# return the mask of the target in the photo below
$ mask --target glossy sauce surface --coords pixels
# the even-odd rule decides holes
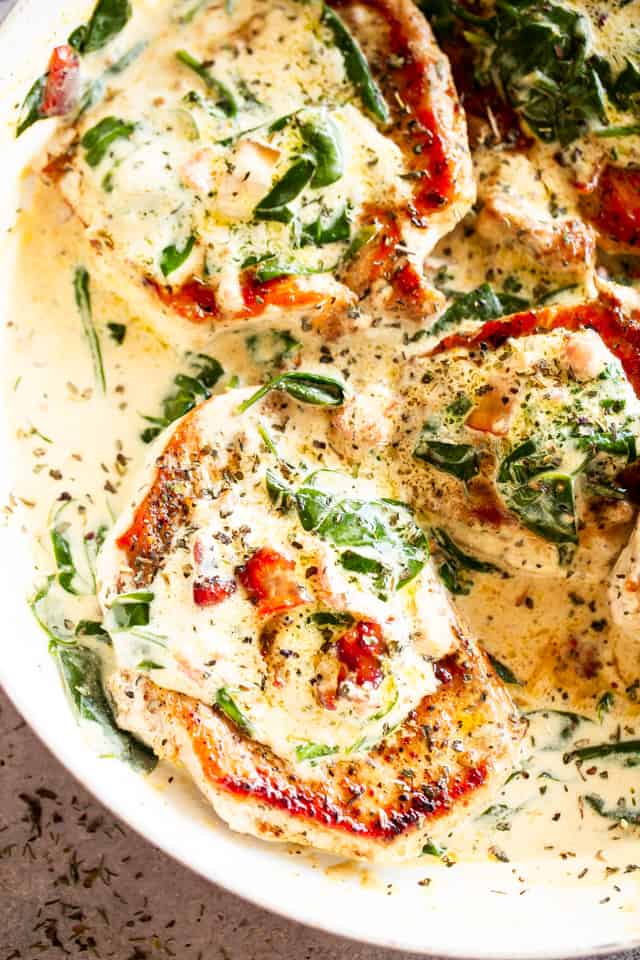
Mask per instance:
[[[571,756],[571,750],[615,736],[627,740],[640,737],[640,712],[637,685],[620,675],[615,655],[616,633],[609,616],[605,583],[585,583],[499,572],[474,574],[472,590],[454,602],[483,646],[508,669],[511,692],[530,720],[525,757],[493,806],[480,817],[455,831],[441,855],[449,862],[477,857],[510,861],[520,870],[534,863],[551,879],[574,878],[601,849],[614,884],[616,871],[636,869],[639,851],[637,770],[616,756],[584,762]],[[156,415],[177,371],[188,368],[187,351],[195,347],[190,330],[183,327],[170,347],[144,327],[115,292],[92,282],[93,313],[103,352],[106,382],[104,395],[97,386],[73,295],[73,273],[84,260],[84,236],[53,186],[45,186],[27,173],[19,227],[22,249],[13,298],[15,321],[9,326],[9,375],[5,386],[22,470],[13,487],[33,542],[38,574],[52,571],[49,537],[52,510],[69,501],[66,514],[74,538],[80,539],[113,519],[130,497],[132,480],[148,450],[141,439],[145,415]],[[302,325],[289,331],[301,344],[306,358],[348,381],[354,392],[378,380],[394,385],[408,356],[436,345],[428,337],[409,345],[395,323],[381,324],[329,345]],[[206,349],[225,369],[217,390],[264,381],[269,366],[257,362],[248,345],[257,304],[267,298],[287,298],[286,283],[275,281],[261,285],[249,283],[244,292],[247,326],[210,335]],[[429,180],[415,201],[418,213],[432,209],[449,188],[450,177],[426,117],[420,135],[426,146]],[[53,613],[61,624],[98,616],[94,599],[56,593]],[[614,321],[599,321],[600,306],[581,319],[614,342],[619,330]],[[438,256],[459,271],[476,269],[441,249]],[[505,334],[498,321],[478,335],[478,343]],[[216,305],[205,298],[193,319],[206,321]],[[531,331],[541,320],[523,313],[517,333]],[[634,335],[626,370],[635,381],[637,370]],[[127,327],[120,344],[107,326],[116,323]],[[627,820],[599,815],[600,811],[629,810]],[[395,278],[411,294],[411,276]],[[233,783],[229,788],[242,793],[243,784]]]

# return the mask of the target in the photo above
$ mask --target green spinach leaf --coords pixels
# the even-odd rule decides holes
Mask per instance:
[[[296,760],[300,762],[308,760],[312,760],[334,754],[338,751],[338,747],[334,746],[333,747],[321,744],[311,742],[307,742],[296,746]]]
[[[76,626],[74,635],[77,637],[90,637],[111,646],[112,641],[102,622],[91,620],[79,620]]]
[[[161,253],[159,265],[162,273],[165,277],[174,272],[186,261],[194,247],[196,240],[195,236],[191,234],[180,248],[175,245],[170,245],[164,248]]]
[[[46,73],[37,78],[29,90],[22,104],[20,115],[16,129],[16,137],[18,137],[33,124],[44,117],[42,110],[42,105],[47,79]]]
[[[117,345],[122,345],[126,335],[127,328],[125,324],[115,322],[111,322],[107,324],[107,326],[110,335]]]
[[[331,495],[308,483],[296,491],[294,500],[300,523],[305,531],[315,533],[340,551],[340,562],[346,569],[372,577],[375,589],[384,594],[401,589],[419,574],[428,558],[429,553],[427,539],[405,504],[388,501],[366,501]]]
[[[302,124],[300,129],[303,140],[315,158],[315,170],[310,181],[310,187],[317,189],[331,185],[342,177],[344,170],[344,160],[340,130],[332,119],[328,115],[324,114]]]
[[[315,221],[302,226],[299,241],[301,246],[309,245],[320,246],[336,242],[349,241],[351,232],[350,210],[346,206],[327,222],[324,222],[320,215]]]
[[[425,425],[419,437],[413,452],[413,456],[431,465],[437,469],[450,474],[465,483],[478,474],[480,467],[479,453],[471,444],[462,444],[439,441],[434,439],[430,425]]]
[[[275,219],[286,217],[285,223],[293,217],[286,205],[298,196],[314,176],[316,169],[315,159],[310,154],[302,154],[287,171],[274,185],[265,197],[259,202],[254,212],[255,219],[274,219],[274,212],[276,215]]]
[[[623,806],[618,806],[611,808],[606,808],[604,799],[600,795],[594,794],[584,795],[584,799],[591,808],[603,818],[619,822],[624,821],[631,824],[636,825],[640,824],[640,809],[636,809]]]
[[[220,688],[216,694],[215,707],[244,734],[249,737],[253,737],[253,731],[252,726],[238,707],[230,693],[226,688]]]
[[[90,53],[101,49],[125,27],[132,13],[132,9],[129,0],[98,0],[88,23],[75,29],[69,38],[69,42],[79,53]]]
[[[264,366],[282,366],[285,360],[298,352],[302,344],[287,330],[269,330],[252,334],[247,337],[245,342],[248,350],[254,362]]]
[[[127,122],[114,116],[108,116],[99,121],[96,125],[85,132],[80,142],[85,151],[85,159],[89,166],[94,167],[98,166],[105,156],[111,144],[118,139],[129,139],[136,128],[136,124]]]
[[[455,293],[453,302],[431,328],[430,333],[434,335],[438,335],[468,319],[484,322],[514,313],[527,308],[529,301],[509,293],[498,293],[494,291],[490,284],[485,282],[473,290],[467,293]]]
[[[80,316],[84,333],[88,343],[93,364],[95,377],[103,393],[106,392],[106,379],[100,341],[93,322],[93,318],[90,291],[90,279],[89,274],[85,267],[80,266],[75,269],[73,281],[75,300]]]
[[[366,59],[359,45],[338,14],[325,4],[322,15],[323,21],[332,33],[335,44],[342,54],[346,73],[350,81],[357,90],[367,110],[379,121],[384,124],[388,123],[390,118],[389,109],[380,89],[372,74]]]
[[[578,543],[577,521],[574,494],[574,478],[567,474],[557,472],[540,474],[528,483],[508,491],[506,497],[507,505],[529,529],[555,544]]]
[[[620,757],[622,756],[636,758],[640,761],[640,740],[631,740],[617,741],[613,742],[609,741],[603,743],[577,748],[566,753],[563,758],[564,762],[568,763],[575,760],[582,761],[586,761],[611,757]]]
[[[448,534],[443,528],[432,528],[431,534],[436,544],[435,557],[436,565],[439,561],[438,572],[441,579],[449,591],[455,595],[468,595],[473,585],[473,579],[468,575],[468,571],[472,571],[484,573],[497,572],[499,568],[488,562],[482,561],[463,551]]]
[[[177,389],[165,398],[162,405],[162,413],[160,417],[145,416],[145,420],[153,425],[144,429],[141,435],[143,442],[150,443],[168,426],[194,408],[197,404],[210,397],[224,371],[217,359],[204,354],[189,355],[192,371],[191,375],[177,374],[173,382]]]
[[[153,591],[136,591],[130,593],[118,595],[112,602],[111,609],[115,622],[120,630],[129,630],[135,627],[148,626],[150,619],[150,605],[154,597]]]
[[[228,117],[235,117],[239,110],[239,103],[235,94],[228,86],[213,75],[210,71],[207,64],[199,61],[192,56],[185,50],[178,50],[176,54],[176,58],[200,77],[208,89],[218,95],[217,105]]]
[[[558,142],[564,147],[590,131],[605,132],[608,124],[608,101],[624,109],[633,105],[638,89],[638,70],[630,60],[616,78],[610,64],[593,51],[592,28],[587,16],[571,7],[542,0],[498,0],[493,15],[485,18],[475,15],[460,4],[443,0],[423,0],[423,9],[433,16],[434,26],[446,35],[455,35],[471,44],[476,60],[475,79],[482,87],[491,84],[519,115],[534,136],[546,143]]]
[[[88,648],[75,644],[55,643],[52,652],[57,661],[66,691],[80,718],[99,724],[113,748],[115,756],[127,762],[136,769],[151,772],[157,764],[157,759],[152,750],[129,733],[120,729],[117,725],[113,710],[103,687],[101,663],[98,654]]]
[[[488,653],[488,657],[498,677],[507,685],[522,685],[521,683],[511,669],[502,662],[492,655]]]
[[[273,390],[281,390],[300,402],[312,405],[333,407],[343,405],[345,398],[345,388],[340,382],[333,378],[318,374],[294,371],[282,373],[268,382],[240,405],[237,409],[237,413],[243,413],[266,395]]]

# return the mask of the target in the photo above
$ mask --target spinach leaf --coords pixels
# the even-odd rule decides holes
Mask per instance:
[[[188,106],[197,106],[205,112],[209,116],[213,118],[221,118],[225,116],[224,112],[215,102],[196,91],[192,90],[182,97],[182,102]],[[231,137],[217,142],[221,145],[227,146],[231,144],[235,138]]]
[[[316,189],[328,186],[334,183],[342,177],[344,170],[344,161],[340,130],[331,118],[325,114],[319,117],[302,124],[300,129],[303,140],[313,155],[316,166],[310,184],[312,188]]]
[[[438,335],[447,329],[469,319],[477,320],[483,322],[501,317],[525,309],[528,305],[528,301],[509,293],[496,293],[489,283],[485,282],[470,292],[454,294],[454,301],[444,312],[430,330],[431,334]]]
[[[173,381],[178,390],[164,398],[162,406],[162,415],[158,417],[145,416],[145,420],[152,424],[141,433],[141,439],[146,443],[150,443],[168,426],[194,408],[197,404],[210,397],[215,386],[225,371],[217,360],[205,354],[189,355],[193,375],[177,374]]]
[[[296,760],[299,762],[317,759],[326,756],[334,754],[339,751],[337,746],[332,747],[325,745],[309,742],[306,743],[296,746]]]
[[[599,795],[595,794],[584,795],[584,799],[591,808],[601,816],[607,819],[620,822],[625,821],[634,825],[640,824],[640,809],[636,809],[620,806],[610,808],[606,808],[604,799]]]
[[[28,605],[35,619],[40,627],[50,640],[50,649],[57,643],[69,643],[71,638],[64,624],[60,627],[47,616],[47,611],[42,610],[48,597],[53,583],[55,579],[55,575],[51,575],[46,578],[42,584],[28,600]]]
[[[574,491],[575,477],[557,471],[561,458],[556,452],[541,450],[532,438],[528,438],[508,454],[499,466],[497,479],[501,494],[509,507],[529,529],[555,544],[578,544],[578,538]]]
[[[629,136],[635,136],[640,135],[640,123],[609,126],[594,130],[595,136],[606,139],[611,138],[619,138]]]
[[[499,569],[491,563],[479,560],[471,555],[464,552],[442,528],[432,528],[431,534],[436,544],[437,559],[442,560],[438,568],[439,576],[449,591],[455,595],[468,595],[473,585],[473,581],[467,574],[468,570],[485,573],[495,572]]]
[[[242,733],[249,737],[253,737],[253,730],[251,725],[245,717],[226,688],[222,687],[217,692],[214,706],[230,720],[233,724],[239,728]]]
[[[67,533],[70,524],[63,522],[60,518],[63,511],[68,505],[68,500],[57,510],[50,528],[50,538],[56,566],[56,577],[57,581],[64,591],[77,596],[86,595],[96,592],[79,574],[74,560],[70,542]]]
[[[335,215],[329,222],[323,222],[321,215],[314,221],[302,226],[299,241],[301,246],[310,245],[321,246],[327,244],[349,240],[351,231],[350,211],[346,205],[342,210]]]
[[[193,234],[187,238],[181,249],[174,245],[169,245],[162,250],[160,257],[160,268],[162,273],[165,277],[177,270],[188,258],[194,246],[196,239]]]
[[[302,344],[287,330],[269,330],[249,335],[244,342],[255,363],[266,366],[281,366],[285,360],[300,350]]]
[[[567,474],[555,472],[540,474],[529,482],[507,492],[506,501],[508,506],[531,531],[556,544],[578,544],[577,522],[574,495],[574,478]]]
[[[568,763],[574,760],[584,761],[609,757],[625,756],[640,759],[640,740],[631,740],[612,742],[608,742],[577,748],[564,754],[563,761]]]
[[[488,653],[488,657],[498,677],[507,685],[522,685],[511,669],[495,657]]]
[[[128,630],[134,627],[147,626],[150,620],[150,605],[154,597],[153,591],[136,591],[130,593],[118,595],[112,602],[111,608],[114,619],[118,627],[122,630]]]
[[[600,452],[625,457],[627,464],[638,459],[635,435],[628,430],[607,431],[590,428],[585,432],[579,426],[573,434],[578,436],[578,447],[591,453]]]
[[[197,60],[185,50],[178,50],[176,54],[176,58],[200,77],[209,91],[216,92],[218,98],[217,105],[228,117],[235,117],[239,109],[239,104],[235,94],[228,86],[211,74],[207,64]]]
[[[450,474],[464,482],[468,481],[478,474],[480,467],[478,451],[471,444],[461,444],[439,441],[432,439],[432,430],[429,424],[424,425],[413,452],[413,456],[431,465],[437,469]]]
[[[559,459],[554,459],[553,455],[538,451],[537,445],[533,439],[529,438],[516,447],[504,458],[499,467],[497,479],[499,483],[508,483],[525,484],[533,477],[559,465]]]
[[[637,108],[640,96],[640,70],[637,65],[627,58],[625,67],[616,79],[612,87],[611,93],[613,101],[622,109],[633,109]]]
[[[368,244],[377,237],[381,229],[379,224],[375,223],[364,226],[357,231],[342,258],[342,264],[346,264],[356,257],[359,252]]]
[[[380,597],[386,597],[387,593],[394,588],[393,570],[378,559],[349,550],[345,550],[340,556],[339,562],[345,570],[370,577],[373,587]]]
[[[299,519],[304,530],[308,532],[316,530],[335,502],[331,495],[311,486],[303,486],[295,493],[295,503]]]
[[[85,159],[89,166],[97,167],[104,158],[109,147],[117,138],[129,139],[136,128],[136,124],[127,122],[114,116],[110,116],[102,119],[93,127],[86,131],[80,141],[81,145],[85,150]]]
[[[290,508],[294,501],[293,496],[293,492],[281,479],[273,470],[267,468],[266,475],[266,486],[268,494],[272,503],[278,511],[285,512]]]
[[[16,131],[16,137],[18,137],[34,123],[43,118],[42,105],[47,79],[46,73],[37,78],[29,90],[21,106],[20,118],[17,124]]]
[[[88,648],[75,644],[66,644],[56,643],[53,647],[53,654],[57,661],[66,691],[80,718],[96,723],[102,728],[114,750],[114,755],[130,764],[135,768],[150,773],[155,767],[158,761],[151,749],[131,735],[117,726],[113,710],[103,687],[101,663],[98,654]]]
[[[347,570],[372,576],[376,590],[386,593],[401,589],[421,572],[429,555],[427,539],[405,504],[388,501],[365,501],[334,496],[308,484],[295,493],[295,503],[300,523],[305,531],[315,533],[341,551],[340,562]],[[346,548],[369,548],[375,556]]]
[[[316,170],[315,158],[308,154],[302,154],[292,165],[255,208],[254,215],[257,219],[274,219],[273,214],[276,213],[276,219],[282,216],[292,218],[291,212],[286,209],[286,205],[296,198],[313,178]]]
[[[309,616],[309,621],[320,627],[324,627],[347,629],[353,625],[354,619],[352,615],[344,612],[322,611],[317,611]]]
[[[119,345],[123,344],[126,334],[127,328],[125,324],[114,322],[107,323],[107,327],[111,338]]]
[[[565,146],[602,124],[607,125],[607,96],[620,106],[627,106],[635,91],[636,80],[633,65],[614,78],[610,64],[593,52],[590,22],[586,16],[570,7],[541,0],[501,0],[496,4],[494,15],[486,18],[479,17],[458,4],[439,0],[424,0],[423,7],[434,14],[434,26],[449,33],[458,25],[467,42],[471,43],[476,59],[476,81],[485,86],[492,83],[500,94],[516,111],[534,136],[547,143],[558,141]]]
[[[276,255],[265,257],[258,262],[254,275],[258,283],[262,283],[277,279],[281,277],[290,276],[301,276],[310,275],[327,272],[332,267],[326,267],[321,264],[317,267],[311,267],[288,260],[280,260]]]
[[[90,53],[101,49],[115,36],[122,30],[130,18],[132,10],[129,0],[99,0],[88,23],[75,29],[69,38],[69,44],[81,53]]]
[[[444,846],[432,840],[428,840],[423,846],[421,851],[421,855],[428,855],[438,857],[442,857],[446,852],[447,848]]]
[[[93,321],[90,291],[90,279],[89,274],[85,267],[81,266],[76,268],[73,281],[75,300],[80,316],[85,336],[88,342],[93,364],[95,377],[103,393],[106,392],[106,380],[100,342]]]
[[[585,722],[590,723],[592,722],[590,718],[570,711],[566,711],[549,708],[539,708],[527,712],[525,716],[540,715],[546,718],[551,717],[557,718],[563,723],[560,732],[560,739],[565,741],[570,739],[575,733],[580,725]]]
[[[333,407],[343,405],[345,398],[345,388],[340,382],[333,378],[318,374],[295,371],[283,373],[272,379],[241,404],[237,409],[237,413],[243,413],[272,390],[281,390],[300,402],[313,405]]]
[[[366,59],[359,45],[342,20],[335,11],[325,4],[322,15],[323,21],[333,34],[334,42],[342,54],[346,73],[350,81],[356,88],[367,110],[378,120],[384,124],[388,123],[390,118],[389,109],[380,89],[371,72]]]
[[[140,671],[146,672],[151,670],[164,669],[163,665],[159,664],[154,661],[150,660],[142,660],[136,665],[136,669]]]
[[[110,636],[101,621],[85,620],[79,620],[76,626],[74,634],[77,637],[90,637],[110,645],[112,642]]]

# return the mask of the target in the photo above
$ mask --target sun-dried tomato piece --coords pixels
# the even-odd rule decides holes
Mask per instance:
[[[336,649],[338,659],[346,670],[340,679],[344,680],[349,673],[355,674],[355,682],[360,686],[368,684],[375,688],[379,685],[383,678],[381,659],[386,651],[386,645],[384,641],[380,625],[373,621],[361,620],[344,633],[337,642]]]
[[[296,581],[293,572],[295,568],[294,562],[278,552],[268,547],[262,547],[237,571],[240,582],[247,591],[252,601],[257,605],[259,616],[269,616],[298,606],[307,602]]]
[[[201,580],[195,581],[193,585],[193,598],[194,602],[197,606],[206,607],[220,604],[234,593],[237,589],[237,585],[234,579],[213,576]]]
[[[42,115],[48,117],[66,115],[76,103],[79,86],[79,58],[74,49],[68,44],[63,44],[54,48],[48,65],[47,78],[42,100],[40,111]]]

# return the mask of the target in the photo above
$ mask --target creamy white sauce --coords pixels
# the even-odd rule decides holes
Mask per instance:
[[[75,547],[85,534],[111,522],[133,495],[132,480],[148,452],[139,435],[146,425],[141,414],[157,415],[177,371],[185,370],[189,336],[184,325],[178,344],[169,348],[133,317],[117,293],[92,282],[93,315],[104,357],[106,392],[99,390],[73,295],[72,280],[75,267],[85,262],[85,237],[56,190],[25,180],[25,200],[19,223],[22,246],[9,326],[6,398],[12,416],[21,468],[12,493],[33,544],[37,579],[53,572],[49,533],[51,510],[70,497],[64,515]],[[632,683],[620,676],[615,658],[616,635],[607,610],[606,584],[475,573],[472,593],[453,601],[481,643],[513,672],[522,685],[510,689],[525,712],[548,709],[577,712],[591,719],[574,724],[554,714],[532,713],[522,766],[496,799],[492,811],[456,830],[447,842],[447,860],[481,857],[508,858],[519,871],[531,868],[554,880],[582,875],[585,859],[593,863],[583,882],[603,877],[594,862],[600,859],[614,886],[617,871],[631,870],[640,858],[639,827],[600,818],[583,798],[596,793],[611,810],[622,797],[626,808],[639,813],[636,770],[615,759],[595,760],[578,766],[562,759],[576,744],[605,741],[618,732],[622,740],[640,736],[640,715]],[[323,345],[319,338],[298,328],[289,331],[303,343],[306,359],[347,377],[355,391],[370,382],[393,382],[406,353],[401,331],[383,326],[359,334],[357,340]],[[225,370],[218,389],[261,381],[266,373],[246,348],[246,336],[261,325],[211,335],[206,352],[220,360]],[[458,235],[442,244],[440,262],[471,286],[486,277],[486,262]],[[61,629],[73,630],[79,619],[99,616],[95,596],[73,597],[53,588],[50,615]],[[127,333],[121,346],[109,335],[107,323],[125,323]],[[597,705],[605,693],[612,692],[612,707],[598,718]]]

